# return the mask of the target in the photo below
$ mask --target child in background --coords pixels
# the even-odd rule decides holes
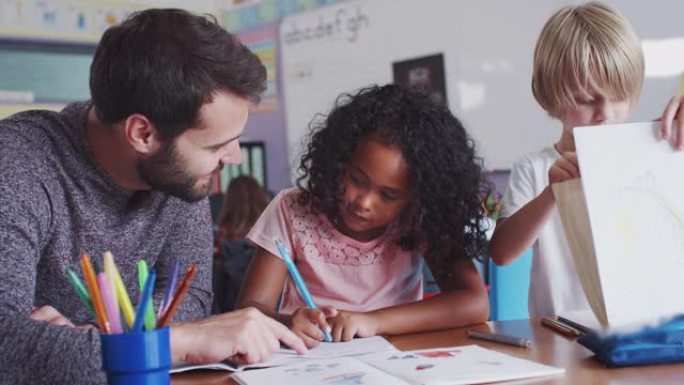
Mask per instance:
[[[239,307],[254,306],[288,326],[312,348],[324,339],[323,331],[330,331],[334,341],[346,341],[356,337],[398,334],[447,328],[487,321],[489,308],[486,290],[472,261],[485,251],[485,235],[479,224],[484,215],[480,196],[488,186],[483,176],[480,161],[474,154],[473,143],[459,121],[446,108],[438,106],[426,97],[393,85],[367,87],[356,94],[341,97],[324,122],[313,130],[311,140],[299,166],[298,187],[281,192],[270,204],[247,237],[260,247],[250,267],[237,303]],[[281,239],[289,250],[319,309],[308,309],[298,293],[276,248],[275,239]],[[422,301],[422,261],[432,269],[441,290],[439,295]],[[278,311],[275,306],[283,294]]]
[[[644,60],[640,43],[628,21],[616,10],[597,2],[592,2],[584,5],[564,7],[555,13],[546,23],[536,44],[532,85],[533,94],[540,105],[563,125],[561,135],[557,142],[541,151],[524,157],[513,166],[508,186],[503,199],[503,210],[490,243],[490,253],[496,264],[503,265],[511,262],[528,248],[533,246],[533,258],[529,294],[529,309],[531,318],[579,312],[590,314],[590,309],[576,272],[565,237],[550,184],[579,177],[572,129],[578,126],[621,123],[625,121],[638,99],[644,78]],[[673,123],[677,122],[675,146],[682,148],[682,100],[674,97],[667,106],[662,119],[662,137],[669,138]]]
[[[270,200],[267,192],[254,177],[247,175],[241,175],[232,179],[224,196],[217,233],[215,239],[214,271],[213,276],[214,301],[212,310],[214,314],[223,313],[234,309],[235,301],[243,281],[247,267],[257,249],[244,237],[260,216]]]
[[[267,206],[270,199],[268,193],[259,183],[254,177],[247,175],[239,175],[231,180],[223,200],[221,211],[218,224],[220,234],[222,238],[235,239],[244,238],[248,232]]]

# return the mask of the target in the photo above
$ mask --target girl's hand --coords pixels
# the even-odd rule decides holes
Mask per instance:
[[[579,178],[580,174],[576,152],[565,152],[553,165],[549,170],[548,173],[549,184],[559,183],[567,180]]]
[[[684,96],[674,96],[669,101],[660,119],[659,118],[660,124],[661,136],[665,139],[670,139],[671,136],[674,136],[674,142],[675,148],[682,150],[684,147]]]
[[[302,339],[308,348],[312,348],[318,345],[324,338],[324,331],[330,332],[331,328],[326,319],[338,315],[338,310],[332,307],[324,306],[317,309],[305,308],[298,308],[293,314],[290,323],[290,329]]]
[[[94,326],[87,324],[77,326],[73,324],[70,320],[61,314],[61,313],[51,306],[42,306],[37,308],[33,308],[30,315],[30,319],[37,321],[46,322],[53,325],[69,327],[80,329],[88,329]]]
[[[332,337],[334,342],[349,341],[356,337],[371,337],[376,335],[379,328],[379,320],[374,316],[369,313],[354,312],[348,311],[338,311],[337,316],[328,319],[332,327]]]

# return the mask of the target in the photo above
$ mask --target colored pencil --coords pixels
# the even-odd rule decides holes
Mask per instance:
[[[573,328],[584,334],[591,333],[593,330],[590,328],[581,324],[561,316],[557,317],[558,322],[559,322],[565,325]]]
[[[171,275],[167,281],[167,286],[165,289],[165,295],[158,309],[157,318],[160,318],[167,309],[171,301],[176,286],[177,280],[179,273],[179,261],[177,258],[174,262],[172,270]]]
[[[132,304],[129,297],[120,274],[114,262],[113,255],[108,251],[103,253],[105,271],[111,281],[112,279],[116,286],[116,295],[127,325],[129,327],[131,327],[134,321],[135,316]]]
[[[106,275],[103,271],[97,274],[97,279],[103,300],[107,316],[111,327],[112,333],[120,333],[124,330],[122,330],[118,306],[115,301],[115,294],[111,292],[109,283]]]
[[[151,331],[155,329],[156,321],[154,311],[153,300],[148,306],[148,307],[144,314],[145,320],[144,319],[145,330]],[[142,260],[138,262],[138,275],[139,285],[141,294],[148,277],[148,269],[146,261]]]
[[[168,307],[162,316],[157,323],[157,328],[161,328],[167,326],[170,322],[175,312],[182,301],[188,290],[190,285],[197,273],[197,269],[196,265],[192,265],[181,282],[178,289],[175,294],[170,303]]]
[[[488,341],[501,343],[515,346],[524,347],[530,347],[532,343],[530,340],[520,337],[493,333],[481,332],[474,330],[469,329],[467,332],[468,336],[469,337]]]
[[[90,296],[87,289],[84,286],[82,282],[79,278],[75,272],[69,269],[67,272],[67,276],[69,281],[74,287],[77,294],[81,300],[94,314],[94,310]]]
[[[578,331],[572,328],[566,326],[554,319],[549,317],[543,317],[541,320],[542,325],[546,326],[563,335],[571,337],[576,337],[580,335]]]
[[[81,257],[81,263],[83,270],[87,288],[88,288],[93,304],[97,321],[101,331],[106,334],[111,333],[111,328],[106,315],[106,312],[96,279],[94,270],[89,257],[86,253],[83,253]]]
[[[156,272],[154,269],[148,276],[145,282],[136,310],[135,319],[133,324],[131,327],[131,332],[137,332],[142,331],[144,325],[145,319],[145,315],[152,300],[154,289],[154,284],[156,280]]]
[[[280,255],[288,270],[292,279],[303,298],[308,308],[316,309],[317,307],[307,287],[287,249],[281,240],[276,240],[275,242]],[[324,331],[324,338],[326,342],[332,342],[332,337],[329,331]]]

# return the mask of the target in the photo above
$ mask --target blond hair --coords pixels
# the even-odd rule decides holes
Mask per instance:
[[[644,60],[641,45],[631,25],[617,10],[598,2],[590,2],[584,5],[563,7],[548,20],[542,29],[535,48],[533,68],[532,89],[535,99],[551,116],[558,117],[561,111],[577,106],[573,95],[584,94],[594,91],[611,100],[629,100],[634,104],[638,99],[644,79]]]

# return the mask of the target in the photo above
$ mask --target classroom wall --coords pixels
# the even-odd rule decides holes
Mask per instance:
[[[446,89],[441,98],[464,123],[476,143],[478,152],[489,170],[508,169],[521,157],[548,146],[560,137],[561,125],[540,108],[531,91],[532,64],[535,42],[546,20],[569,1],[501,0],[468,1],[422,0],[351,0],[313,11],[289,16],[282,20],[280,31],[285,100],[289,145],[294,148],[305,134],[307,123],[318,113],[328,111],[333,100],[341,93],[351,92],[372,83],[383,84],[394,81],[396,67],[422,69],[429,84],[438,84],[444,78]],[[634,0],[604,0],[623,13],[633,26],[644,47],[646,70],[642,98],[630,117],[636,121],[650,120],[660,115],[667,100],[678,91],[684,67],[684,31],[681,27],[681,16],[684,12],[684,2],[671,0],[646,3]],[[438,53],[443,59],[443,67],[425,61],[412,67],[405,62],[418,58],[433,57]],[[290,155],[296,159],[297,151]]]
[[[0,94],[0,117],[28,108],[41,108],[57,110],[70,101],[87,99],[89,95],[88,80],[90,64],[99,33],[107,27],[106,22],[118,22],[131,12],[148,7],[188,6],[176,0],[142,1],[113,1],[104,6],[96,1],[85,1],[55,0],[50,7],[39,0],[18,0],[31,12],[15,18],[3,7],[0,22],[0,90],[16,92],[5,99]],[[293,184],[292,171],[296,166],[297,159],[289,155],[293,149],[288,144],[285,110],[287,101],[283,99],[282,77],[277,75],[285,71],[280,60],[280,43],[278,35],[278,22],[282,17],[308,11],[339,2],[335,0],[303,1],[288,0],[267,0],[253,4],[223,9],[213,9],[214,3],[207,1],[193,4],[192,11],[213,13],[219,17],[221,23],[257,51],[263,48],[264,43],[272,45],[273,60],[269,65],[269,57],[262,57],[269,68],[269,89],[264,97],[266,108],[257,108],[252,111],[245,130],[244,140],[264,141],[267,151],[267,177],[269,190],[276,192]],[[82,27],[58,26],[49,20],[63,19],[64,6],[72,6],[77,3],[83,7],[85,14],[89,15]],[[67,31],[62,33],[53,33],[52,29],[60,29]],[[99,18],[90,14],[99,14]]]
[[[153,6],[191,6],[193,11],[215,13],[227,29],[249,40],[256,34],[261,36],[254,47],[259,50],[265,43],[271,47],[272,62],[269,66],[269,82],[273,82],[273,94],[266,97],[270,107],[252,110],[244,138],[264,141],[267,146],[267,176],[270,190],[276,191],[292,185],[292,173],[298,157],[294,153],[302,139],[306,124],[299,124],[292,135],[293,129],[287,127],[287,106],[296,102],[284,99],[283,75],[293,69],[282,66],[282,43],[278,34],[278,22],[284,17],[312,14],[347,2],[328,0],[205,1],[189,3],[173,0],[110,1],[106,3],[80,0],[17,0],[12,2],[0,2],[0,69],[0,90],[20,90],[23,83],[36,84],[33,102],[41,102],[41,107],[56,109],[69,100],[88,98],[87,77],[88,58],[97,41],[92,28],[79,35],[63,35],[51,33],[51,28],[58,28],[60,6],[82,6],[90,11],[84,13],[87,24],[103,30],[106,23],[124,17],[126,12]],[[684,7],[677,0],[663,0],[652,2],[647,7],[643,2],[634,0],[611,0],[607,2],[616,6],[632,21],[639,35],[644,39],[647,56],[666,50],[669,36],[669,47],[680,47],[679,51],[684,50],[683,33],[672,35],[677,23],[668,22],[682,12],[674,12]],[[533,0],[509,5],[521,11],[516,19],[506,12],[496,12],[496,19],[491,12],[479,11],[509,2],[495,0],[475,3],[429,0],[419,4],[432,6],[431,13],[439,12],[440,7],[461,9],[461,14],[470,15],[468,22],[475,23],[480,19],[490,22],[513,22],[529,24],[534,32],[526,42],[528,49],[518,49],[514,54],[530,62],[535,35],[548,15],[565,1],[560,0],[535,6]],[[677,76],[673,82],[671,66],[681,65],[681,58],[673,55],[678,50],[670,48],[669,69],[647,60],[647,72],[652,75],[644,90],[642,101],[650,105],[662,105],[662,89],[674,94],[678,88]],[[506,119],[502,109],[496,107],[504,102],[491,99],[481,109],[488,112],[483,115],[463,116],[470,129],[481,130],[478,116],[499,115]],[[23,4],[26,9],[33,7],[42,20],[10,19],[9,3]],[[453,35],[454,43],[471,41],[467,49],[478,54],[474,47],[483,42],[476,29],[466,34],[461,33]],[[508,176],[507,167],[494,169],[489,176],[499,192],[503,192]],[[453,100],[458,100],[457,113],[461,116],[463,98],[452,90],[463,88],[457,81],[447,81]],[[366,0],[363,4],[394,4],[394,14],[401,15],[401,5],[407,2],[389,2],[385,0]],[[553,134],[543,141],[550,142],[557,133],[552,121],[549,126],[535,128]],[[504,44],[514,33],[503,35],[493,28],[489,37],[499,36]],[[10,113],[13,106],[0,102],[0,115]],[[638,114],[640,118],[655,117],[655,108],[649,108],[646,112]],[[522,128],[512,124],[505,127],[496,126],[496,130],[516,131]],[[538,135],[517,135],[524,140],[538,139]],[[322,113],[333,103],[331,98],[324,101],[326,108],[318,108]],[[526,85],[519,90],[531,98],[530,90]],[[492,51],[491,47],[478,50],[484,53]],[[663,17],[646,17],[642,15],[660,15]],[[25,32],[36,26],[36,32]],[[349,76],[348,70],[339,76]],[[63,48],[55,50],[46,46]],[[58,39],[49,39],[54,34]],[[544,115],[540,110],[534,113]],[[530,108],[537,109],[533,103]]]
[[[282,110],[276,110],[251,114],[246,124],[244,140],[259,140],[264,141],[267,151],[267,166],[266,170],[268,183],[268,188],[271,192],[275,193],[291,185],[289,177],[290,175],[290,166],[288,163],[288,156],[286,142],[286,132],[284,122],[284,116]]]
[[[214,14],[225,28],[236,34],[259,55],[267,66],[269,75],[269,87],[260,106],[253,109],[244,134],[244,140],[264,141],[267,151],[266,165],[268,188],[276,192],[291,185],[286,142],[285,121],[276,73],[277,21],[284,16],[317,8],[339,0],[292,0],[234,1],[203,0],[190,2],[177,0],[111,0],[107,2],[82,0],[15,0],[0,2],[0,100],[0,119],[27,108],[59,110],[68,102],[89,99],[88,75],[93,53],[100,34],[110,25],[118,22],[134,11],[152,7],[175,7],[188,9],[193,12]]]

